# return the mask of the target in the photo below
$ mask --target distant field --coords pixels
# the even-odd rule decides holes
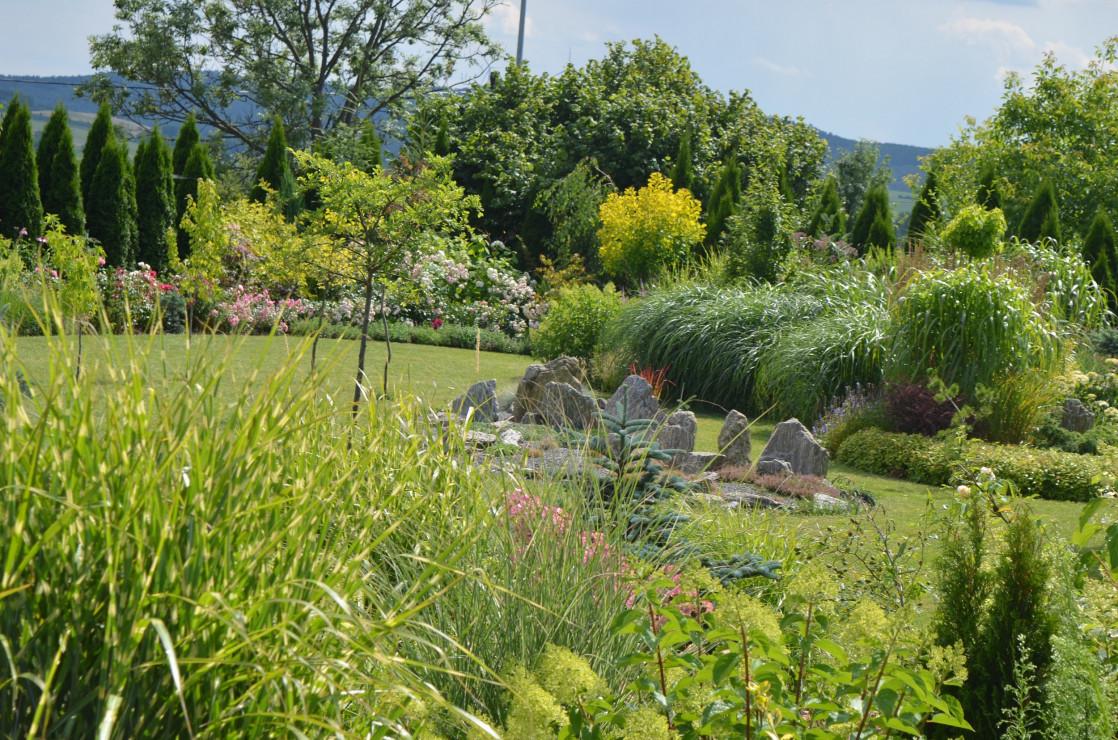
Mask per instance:
[[[68,116],[76,152],[80,157],[93,122],[97,115],[93,113],[69,111]],[[137,146],[139,137],[149,129],[130,120],[119,118],[113,118],[114,125],[128,132],[130,154],[134,154]],[[53,112],[52,110],[34,110],[31,115],[33,135],[37,146],[39,138]]]

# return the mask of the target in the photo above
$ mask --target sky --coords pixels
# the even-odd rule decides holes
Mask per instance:
[[[982,121],[996,109],[1003,95],[1005,74],[1014,70],[1028,77],[1047,51],[1070,69],[1083,69],[1106,38],[1118,34],[1118,0],[728,0],[527,0],[525,58],[533,71],[557,75],[569,62],[579,65],[604,54],[606,43],[658,36],[689,58],[693,68],[708,86],[721,91],[748,90],[765,113],[797,117],[839,136],[932,147],[948,144],[969,115]],[[87,36],[109,32],[114,22],[112,0],[0,0],[0,12],[5,32],[0,48],[0,74],[81,74],[90,72]],[[521,0],[508,0],[486,19],[490,34],[514,55]]]

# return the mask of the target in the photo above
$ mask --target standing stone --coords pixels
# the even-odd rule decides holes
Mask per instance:
[[[605,412],[618,417],[621,400],[627,395],[627,420],[644,419],[655,419],[660,410],[658,400],[653,393],[653,388],[643,377],[634,374],[627,377],[606,403]]]
[[[725,457],[729,465],[748,467],[751,466],[751,439],[750,424],[748,418],[736,410],[731,410],[727,416],[718,437],[718,448]]]
[[[581,430],[591,427],[595,422],[597,411],[597,405],[594,398],[567,383],[559,382],[547,382],[539,405],[539,413],[546,424],[555,427],[568,427]]]
[[[829,464],[829,457],[827,452],[815,439],[809,430],[796,419],[791,419],[777,424],[759,459],[757,468],[759,472],[778,467],[777,461],[786,463],[794,474],[825,477]]]
[[[681,450],[685,453],[693,452],[697,430],[697,421],[693,412],[687,411],[677,411],[670,416],[656,432],[655,439],[661,449],[669,450],[674,449]]]
[[[460,418],[464,418],[473,409],[473,419],[483,422],[492,423],[497,421],[499,411],[496,395],[496,378],[472,384],[464,394],[457,397],[452,403],[452,412]]]
[[[1070,398],[1065,401],[1061,425],[1065,429],[1072,432],[1085,433],[1094,427],[1095,414],[1086,408],[1080,399]]]
[[[579,378],[581,371],[577,360],[567,356],[562,356],[546,364],[533,364],[529,366],[519,383],[513,402],[511,412],[513,421],[521,421],[527,413],[538,412],[546,385],[551,382],[564,383],[579,391],[583,390]]]

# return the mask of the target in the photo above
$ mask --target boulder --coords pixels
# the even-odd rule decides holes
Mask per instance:
[[[655,440],[661,449],[669,450],[674,449],[681,450],[685,453],[689,453],[694,450],[697,427],[697,421],[693,412],[687,411],[676,411],[655,431]],[[673,464],[683,457],[677,454],[673,459]]]
[[[1080,399],[1070,398],[1065,401],[1061,425],[1065,429],[1073,432],[1084,433],[1093,428],[1095,420],[1095,414],[1086,408]]]
[[[547,384],[552,382],[565,383],[578,391],[582,391],[581,370],[577,360],[566,356],[562,356],[545,364],[533,364],[528,367],[518,385],[511,409],[512,419],[521,422],[526,414],[539,411],[542,398]]]
[[[499,409],[496,394],[496,378],[475,383],[468,388],[466,392],[454,399],[451,406],[453,413],[460,418],[465,418],[472,410],[474,419],[481,422],[492,423],[498,420]]]
[[[568,427],[581,430],[593,427],[597,413],[597,405],[594,398],[565,382],[547,382],[538,405],[540,415],[546,424],[555,427]]]
[[[703,452],[688,452],[673,463],[684,474],[693,476],[714,471],[725,465],[725,459],[723,455],[717,453]]]
[[[793,475],[793,470],[791,464],[785,460],[774,458],[763,458],[758,461],[755,472],[759,475]]]
[[[757,472],[764,474],[770,469],[784,466],[777,466],[776,462],[786,463],[791,472],[802,475],[811,475],[825,477],[829,464],[829,454],[815,439],[809,430],[797,419],[791,419],[777,424],[758,461]]]
[[[726,464],[747,467],[752,466],[751,455],[751,435],[748,417],[735,410],[731,410],[727,416],[718,437],[718,448],[726,460]]]
[[[627,396],[627,420],[644,419],[655,419],[660,410],[658,399],[654,396],[652,386],[642,377],[638,375],[629,375],[607,401],[604,410],[611,415],[618,416],[621,400]]]
[[[475,448],[485,448],[495,444],[498,440],[497,436],[489,433],[480,432],[472,430],[467,430],[464,435],[464,439],[467,446]]]

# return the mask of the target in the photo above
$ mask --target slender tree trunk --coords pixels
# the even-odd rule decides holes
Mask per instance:
[[[323,292],[319,307],[319,324],[312,343],[311,370],[312,376],[315,368],[317,347],[322,329],[325,321],[324,311],[325,299],[325,292]]]
[[[356,419],[359,409],[362,387],[365,380],[365,363],[372,294],[372,284],[371,275],[365,279],[365,298],[359,349],[358,368],[356,378],[353,404],[352,409],[352,416]]]
[[[392,357],[392,352],[387,319],[386,308],[386,301],[387,285],[382,285],[380,301],[380,308],[385,335],[386,353],[386,360],[384,369],[382,394],[387,398],[387,386],[389,367]]]

